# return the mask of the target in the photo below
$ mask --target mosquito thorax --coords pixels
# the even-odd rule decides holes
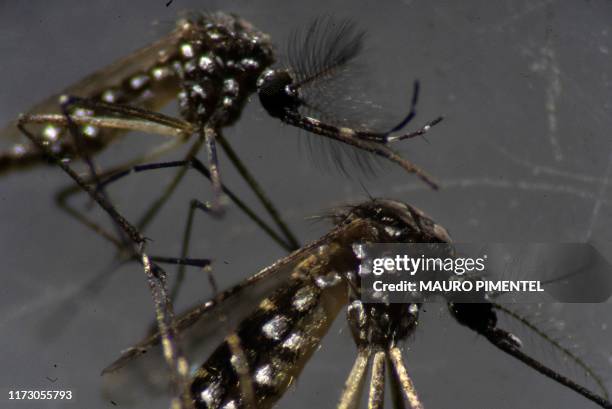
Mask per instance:
[[[213,15],[190,21],[182,42],[179,47],[179,59],[172,65],[181,78],[181,91],[178,96],[180,111],[184,118],[191,122],[199,124],[207,123],[214,113],[217,125],[228,125],[237,119],[249,95],[255,91],[257,80],[261,74],[273,61],[273,52],[268,36],[258,31],[248,23],[238,18],[224,14]]]
[[[257,81],[257,90],[261,104],[272,117],[282,118],[287,111],[296,111],[300,104],[297,90],[292,85],[294,81],[290,74],[287,70],[277,70],[267,69]]]
[[[338,213],[335,218],[337,223],[348,222],[360,218],[373,222],[379,232],[378,237],[379,242],[393,242],[400,243],[404,242],[417,243],[444,243],[451,242],[451,238],[445,228],[438,224],[422,211],[412,206],[402,202],[386,199],[376,199],[351,207],[348,211]]]

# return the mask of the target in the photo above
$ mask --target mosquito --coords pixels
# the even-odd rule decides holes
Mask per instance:
[[[262,292],[262,296],[251,310],[235,324],[235,328],[200,367],[193,371],[190,394],[196,408],[271,408],[293,384],[317,348],[334,320],[343,309],[357,349],[357,356],[336,407],[344,409],[359,407],[369,373],[368,408],[383,408],[385,399],[385,383],[389,384],[393,406],[420,409],[424,406],[402,356],[402,346],[417,329],[424,304],[370,304],[361,301],[359,264],[363,255],[362,245],[368,243],[452,243],[446,230],[417,208],[395,200],[373,199],[363,203],[338,209],[328,216],[336,225],[329,233],[251,276],[207,302],[197,306],[177,318],[177,330],[188,336],[194,325],[208,326],[225,306],[252,292]],[[465,303],[448,302],[448,312],[458,323],[481,336],[497,348],[549,378],[574,391],[604,408],[612,408],[602,381],[580,358],[547,335],[528,319],[505,305],[483,298],[481,303]],[[498,325],[502,316],[518,322],[524,331],[548,344],[559,354],[585,372],[600,390],[598,394],[534,358],[524,347],[518,335]],[[103,372],[107,374],[114,373],[146,352],[159,341],[159,335],[154,334],[128,350]],[[249,374],[247,385],[241,377],[241,371]],[[237,313],[236,307],[227,307],[228,311]],[[236,345],[241,345],[240,354],[236,355]]]
[[[39,127],[38,133],[56,154],[66,159],[80,157],[90,166],[90,181],[102,187],[130,173],[162,168],[177,167],[182,168],[138,224],[141,229],[148,224],[174,190],[189,167],[193,167],[199,151],[205,146],[214,193],[213,206],[197,201],[191,208],[219,210],[223,191],[217,157],[217,144],[221,145],[227,155],[274,221],[281,234],[276,241],[287,250],[298,249],[299,243],[274,206],[223,135],[222,130],[236,122],[249,98],[256,92],[262,106],[268,114],[284,123],[390,161],[416,175],[433,189],[439,187],[427,173],[398,154],[389,146],[399,141],[423,135],[443,118],[437,118],[415,131],[402,134],[401,130],[415,117],[420,85],[415,81],[409,114],[389,129],[379,131],[335,120],[332,112],[323,112],[338,101],[322,101],[321,90],[342,73],[362,51],[365,34],[351,21],[325,17],[316,19],[300,34],[293,37],[288,67],[273,67],[276,54],[269,36],[237,16],[219,12],[189,15],[178,22],[176,29],[163,38],[106,67],[36,105],[19,119],[19,123]],[[91,158],[129,130],[169,136],[169,142],[114,168],[98,172]],[[30,143],[18,143],[10,150],[0,153],[0,172],[25,168],[45,162],[44,155]],[[154,159],[178,146],[192,141],[192,146],[182,160],[160,163],[149,163]],[[59,194],[60,206],[98,232],[104,231],[65,203],[68,196],[79,189],[73,188]],[[181,118],[175,118],[156,112],[172,99],[177,99]],[[17,128],[12,124],[3,133],[8,136],[15,136]],[[110,240],[111,234],[102,234]]]

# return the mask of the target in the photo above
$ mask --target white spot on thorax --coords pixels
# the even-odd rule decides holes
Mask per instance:
[[[205,56],[201,56],[199,60],[198,65],[202,70],[208,73],[212,73],[214,71],[215,67],[215,63],[211,57],[207,55],[203,55]]]
[[[225,93],[232,95],[237,95],[239,91],[239,87],[238,83],[235,79],[231,78],[229,78],[224,80],[223,85],[223,89]]]

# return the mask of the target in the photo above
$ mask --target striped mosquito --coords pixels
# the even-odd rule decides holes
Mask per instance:
[[[177,319],[177,330],[201,340],[196,330],[188,327],[200,325],[203,331],[215,331],[208,327],[223,310],[236,315],[239,309],[232,303],[250,293],[262,294],[242,318],[232,317],[235,327],[202,365],[193,372],[190,392],[195,408],[209,408],[273,407],[300,374],[338,314],[343,310],[357,348],[357,356],[339,399],[338,408],[359,408],[368,374],[367,402],[369,408],[383,408],[385,398],[385,383],[389,384],[393,406],[420,409],[424,407],[402,357],[401,347],[416,331],[423,304],[368,304],[361,301],[359,267],[363,243],[450,243],[451,239],[445,229],[415,207],[394,200],[374,199],[360,204],[339,209],[329,216],[335,226],[329,233],[251,276],[239,284],[219,294],[215,298],[188,311]],[[483,298],[482,302],[465,304],[448,302],[448,311],[457,322],[478,334],[497,348],[551,379],[605,408],[612,408],[601,380],[580,358],[547,335],[528,319],[503,304]],[[578,366],[600,390],[598,394],[540,362],[524,350],[520,337],[498,325],[500,316],[519,322],[524,332],[540,338],[560,356]],[[128,351],[104,372],[113,373],[143,354],[159,341],[159,335],[152,335]]]
[[[223,129],[237,121],[250,96],[257,92],[261,104],[268,114],[284,123],[390,161],[413,173],[434,189],[437,185],[430,176],[389,147],[396,142],[422,135],[442,119],[437,118],[414,132],[401,134],[401,130],[415,117],[420,84],[415,81],[409,113],[396,125],[380,132],[334,119],[331,103],[322,91],[328,82],[341,75],[362,51],[364,35],[351,21],[328,17],[316,19],[301,33],[294,36],[290,49],[288,67],[274,68],[275,54],[270,38],[239,17],[223,13],[192,14],[181,20],[170,34],[91,75],[34,106],[18,122],[37,133],[56,154],[66,159],[80,157],[89,166],[90,181],[100,189],[130,173],[172,167],[180,168],[176,176],[137,224],[142,229],[151,221],[190,167],[200,167],[197,153],[205,146],[214,193],[212,205],[196,200],[190,209],[218,210],[223,193],[234,199],[222,186],[217,157],[218,143],[277,225],[280,235],[254,214],[245,210],[243,203],[236,203],[280,245],[289,251],[299,247],[299,243],[252,174],[248,171],[223,135]],[[94,156],[129,130],[169,136],[169,142],[114,168],[99,171],[93,162]],[[10,150],[0,153],[0,172],[24,168],[45,162],[44,156],[30,143],[19,142]],[[118,240],[67,203],[67,198],[79,189],[71,188],[58,195],[62,208],[119,246]],[[192,141],[188,154],[180,160],[158,163],[150,162],[173,148]],[[181,118],[170,117],[156,111],[173,99],[177,99]],[[2,133],[8,137],[20,137],[13,123]]]
[[[224,291],[217,293],[214,298],[189,310],[175,319],[165,288],[166,275],[156,262],[185,262],[185,260],[149,257],[144,250],[146,241],[138,229],[120,215],[99,191],[89,185],[36,136],[23,128],[25,134],[47,155],[52,159],[107,212],[133,242],[150,284],[157,313],[159,331],[128,350],[103,372],[113,373],[140,361],[139,357],[161,341],[165,358],[172,370],[176,408],[272,408],[300,374],[339,313],[345,309],[348,325],[357,348],[357,356],[338,402],[339,409],[359,407],[369,371],[368,404],[369,408],[383,408],[385,399],[385,385],[388,380],[393,406],[420,409],[424,406],[403,359],[401,347],[417,329],[423,304],[369,304],[361,301],[359,264],[363,256],[362,245],[369,243],[452,243],[446,230],[421,211],[405,203],[386,199],[372,199],[363,203],[338,209],[327,217],[336,225],[330,232]],[[525,317],[502,304],[484,297],[480,303],[447,302],[450,314],[458,323],[479,335],[497,348],[545,376],[604,408],[612,408],[602,381],[584,361]],[[525,350],[520,337],[500,325],[503,315],[518,322],[524,331],[548,344],[563,359],[574,364],[601,390],[597,393],[534,358],[531,350]],[[198,329],[207,332],[221,332],[227,335],[201,366],[191,372],[178,339],[201,341],[196,334]],[[253,298],[256,302],[240,317],[237,303]]]

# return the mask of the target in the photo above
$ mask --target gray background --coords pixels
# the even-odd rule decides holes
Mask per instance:
[[[413,177],[392,166],[375,178],[352,177],[316,169],[300,141],[308,136],[269,118],[254,99],[240,121],[225,133],[304,242],[322,235],[328,225],[305,220],[338,204],[366,199],[362,183],[372,195],[404,200],[428,212],[459,241],[590,241],[601,244],[611,241],[612,162],[610,68],[612,3],[605,1],[436,1],[214,2],[177,0],[167,9],[162,1],[28,2],[0,1],[0,36],[1,64],[0,123],[5,123],[32,104],[90,72],[155,39],[171,28],[180,9],[235,11],[266,32],[281,46],[293,27],[303,26],[311,17],[325,13],[353,18],[370,32],[367,55],[372,82],[368,88],[372,99],[400,117],[408,106],[413,78],[422,80],[418,125],[441,114],[447,118],[426,139],[403,142],[402,152],[434,175],[444,186],[440,192],[431,191]],[[100,370],[143,334],[154,315],[142,271],[134,264],[111,274],[104,273],[114,254],[112,247],[60,212],[54,205],[52,194],[67,183],[66,175],[51,167],[3,177],[0,189],[2,284],[0,288],[0,406],[13,408],[114,407],[100,392]],[[500,353],[473,334],[450,321],[441,307],[433,306],[424,317],[419,333],[405,347],[406,362],[427,408],[590,408],[596,406]],[[215,277],[226,286],[281,257],[283,252],[232,208],[222,222],[199,217],[192,255],[215,258]],[[355,350],[340,316],[295,387],[281,402],[280,407],[333,407],[353,359]],[[554,319],[538,317],[546,327],[560,330],[598,368],[612,390],[611,319],[610,304],[548,306],[541,311]],[[155,240],[151,249],[168,255],[177,254],[188,201],[191,197],[210,198],[210,192],[198,177],[191,174],[147,234]],[[135,219],[173,173],[162,172],[128,179],[112,188],[113,198],[128,218]],[[8,402],[9,389],[71,389],[76,398],[70,402]],[[101,165],[115,164],[159,140],[138,135],[112,147],[98,160]],[[206,280],[191,273],[177,309],[211,295]],[[223,178],[240,193],[245,189],[222,156]],[[166,407],[167,400],[149,401],[143,397],[141,407]],[[168,159],[181,157],[176,151]]]

